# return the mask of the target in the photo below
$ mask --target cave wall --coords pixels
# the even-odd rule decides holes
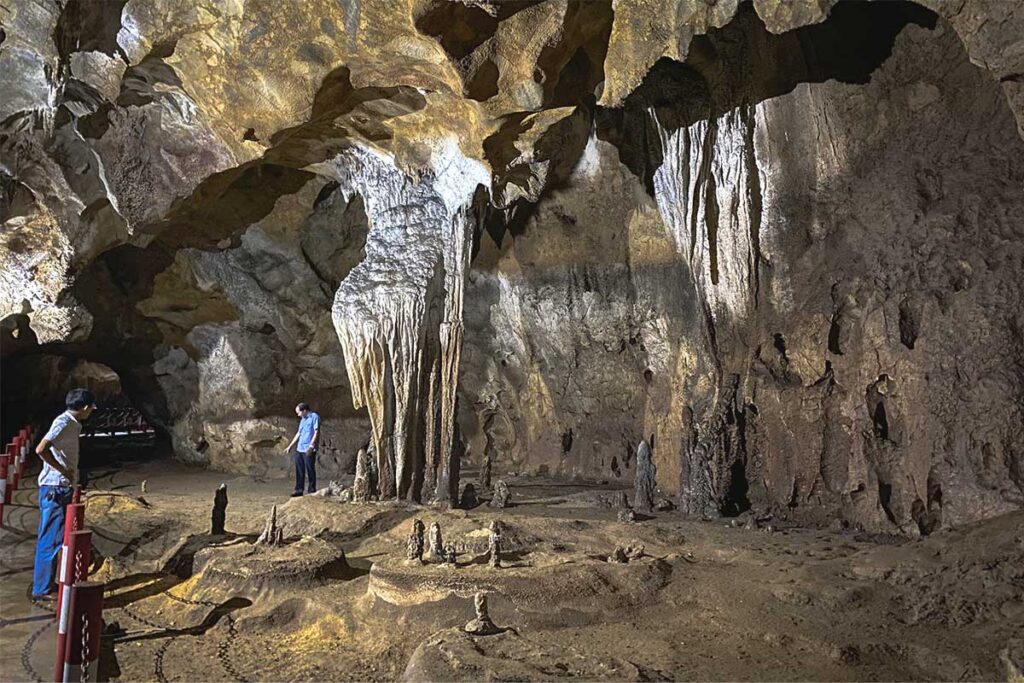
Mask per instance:
[[[405,463],[439,498],[439,470],[465,434],[477,463],[491,434],[498,469],[629,481],[636,440],[653,433],[660,488],[674,493],[706,475],[718,512],[753,507],[816,522],[839,515],[853,523],[912,532],[927,515],[956,523],[1021,505],[1019,230],[1024,10],[1000,0],[869,3],[672,0],[668,2],[535,0],[274,3],[164,0],[11,2],[0,15],[0,348],[5,366],[55,356],[108,365],[149,420],[171,436],[178,457],[225,470],[280,475],[295,402],[308,400],[325,416],[326,470],[348,470],[356,447],[370,440],[387,463]],[[28,380],[4,383],[4,404],[29,405]],[[377,160],[374,174],[361,173],[359,159]]]
[[[664,157],[653,173],[654,199],[620,160],[615,147],[592,133],[564,188],[543,197],[521,235],[506,235],[500,248],[486,235],[471,273],[463,390],[477,407],[477,454],[489,430],[513,469],[628,482],[635,444],[653,432],[659,487],[676,493],[685,441],[683,410],[692,408],[700,432],[711,429],[733,376],[739,381],[733,412],[744,423],[713,456],[711,466],[723,510],[747,507],[820,522],[834,515],[871,528],[913,530],[928,511],[952,524],[1009,510],[1024,502],[1022,480],[1020,281],[1024,163],[1012,113],[992,79],[968,62],[950,27],[941,21],[932,29],[910,24],[898,34],[889,56],[865,84],[802,83],[789,92],[670,131],[650,112]]]

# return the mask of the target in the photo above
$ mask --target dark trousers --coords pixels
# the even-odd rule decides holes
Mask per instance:
[[[303,493],[305,479],[308,477],[308,492],[312,493],[316,491],[316,479],[315,460],[317,452],[314,448],[306,452],[296,451],[295,460],[295,485],[294,492],[299,493]]]
[[[40,518],[35,555],[32,593],[34,597],[51,593],[55,588],[55,575],[58,555],[62,547],[66,507],[71,501],[73,490],[69,487],[44,485],[39,488],[39,496]]]

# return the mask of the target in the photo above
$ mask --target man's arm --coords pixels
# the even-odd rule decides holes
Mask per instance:
[[[70,481],[74,481],[72,473],[54,458],[50,450],[51,441],[44,437],[37,446],[35,452],[43,461],[62,475],[62,476]]]
[[[319,445],[320,433],[320,419],[318,414],[314,414],[314,432],[311,443],[310,448],[313,450],[318,450]]]
[[[298,430],[284,451],[285,454],[289,453],[296,444],[299,438],[299,433]]]

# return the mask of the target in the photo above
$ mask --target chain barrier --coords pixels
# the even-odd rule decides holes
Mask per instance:
[[[43,633],[55,623],[52,621],[47,621],[44,625],[37,630],[28,638],[21,651],[21,663],[23,668],[28,675],[29,679],[37,683],[42,683],[42,679],[31,664],[31,651],[36,641]]]
[[[81,683],[87,683],[88,677],[89,656],[88,639],[88,631],[89,625],[87,612],[83,611],[82,617],[81,640],[81,670],[80,679]]]

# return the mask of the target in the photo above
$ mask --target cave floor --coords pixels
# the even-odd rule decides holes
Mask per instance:
[[[756,530],[730,526],[727,520],[694,523],[667,511],[636,523],[617,522],[612,489],[512,477],[513,506],[506,509],[445,510],[395,503],[353,504],[315,495],[289,500],[290,482],[220,474],[165,461],[135,460],[95,472],[87,498],[87,522],[95,534],[94,579],[107,582],[104,621],[120,628],[105,638],[100,680],[527,680],[565,678],[593,680],[989,680],[1010,677],[1024,631],[1024,512],[910,541],[806,529]],[[30,477],[7,510],[1,535],[0,680],[45,680],[51,668],[55,624],[47,611],[28,602],[37,492]],[[460,551],[458,568],[405,561],[406,538],[416,517],[428,524],[436,520]],[[473,616],[473,593],[489,593],[490,616],[505,633],[473,638],[460,630]],[[504,524],[505,567],[486,566],[486,526],[497,517]],[[228,485],[227,535],[208,535],[213,492],[222,481]],[[287,543],[282,549],[252,546],[275,503]],[[617,546],[643,544],[645,555],[626,564],[607,561]]]

